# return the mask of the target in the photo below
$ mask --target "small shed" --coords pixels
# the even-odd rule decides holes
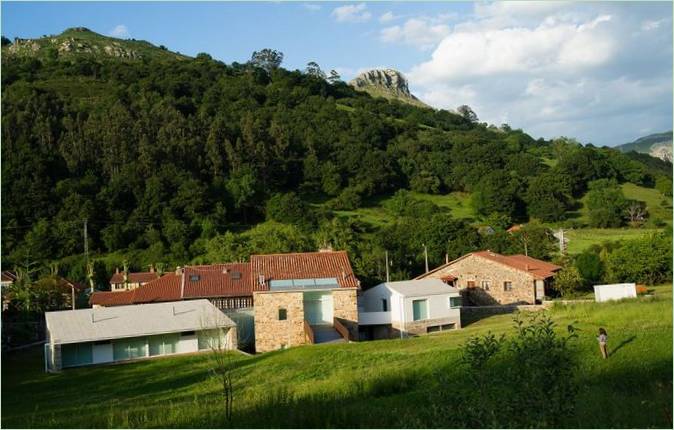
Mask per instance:
[[[206,299],[197,300],[121,306],[106,308],[95,308],[45,313],[48,342],[45,346],[45,368],[49,371],[58,371],[63,368],[108,363],[209,350],[214,347],[229,349],[237,349],[236,324]]]
[[[603,302],[613,300],[618,300],[626,298],[633,298],[637,297],[636,288],[636,283],[621,283],[619,284],[611,284],[595,285],[594,288],[596,302]]]

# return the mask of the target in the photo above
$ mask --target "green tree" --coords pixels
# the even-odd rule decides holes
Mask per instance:
[[[624,214],[628,203],[621,189],[615,180],[601,179],[590,183],[586,203],[591,226],[600,228],[617,227],[621,226],[624,221]]]
[[[551,222],[563,220],[566,216],[566,211],[570,208],[572,200],[569,182],[563,175],[551,173],[547,173],[532,178],[529,183],[525,198],[527,205],[527,209],[529,216],[545,222]]]
[[[566,265],[554,275],[554,289],[560,293],[564,297],[573,296],[582,290],[583,284],[583,278],[578,270],[579,269],[572,265]]]
[[[624,241],[621,246],[610,252],[607,257],[605,279],[609,282],[633,282],[651,284],[672,281],[672,239],[671,232],[666,231],[642,238]]]
[[[575,257],[575,266],[586,283],[590,284],[598,282],[602,279],[604,272],[604,265],[600,257],[597,253],[589,251],[585,251]]]
[[[266,48],[259,51],[253,52],[250,62],[253,66],[263,69],[268,73],[277,68],[282,64],[284,56],[282,52],[275,50]]]

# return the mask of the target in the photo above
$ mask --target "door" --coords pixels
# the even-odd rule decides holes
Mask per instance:
[[[535,280],[535,300],[538,302],[542,302],[543,298],[544,298],[545,292],[544,281],[539,280]]]
[[[319,292],[304,292],[304,312],[305,318],[309,323],[311,325],[333,325],[333,302],[331,292],[317,291]]]

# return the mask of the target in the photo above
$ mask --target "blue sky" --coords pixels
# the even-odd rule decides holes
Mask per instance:
[[[451,3],[350,2],[178,3],[169,2],[71,3],[2,3],[2,35],[26,38],[58,33],[72,26],[84,26],[103,34],[143,39],[192,56],[203,51],[224,62],[246,62],[254,50],[270,47],[285,53],[284,67],[303,69],[308,61],[316,61],[325,69],[337,69],[346,80],[363,70],[376,67],[392,67],[408,76],[413,93],[434,107],[451,109],[462,104],[470,104],[482,120],[499,125],[504,121],[537,137],[573,136],[584,142],[613,146],[643,135],[672,129],[672,3],[471,2]]]

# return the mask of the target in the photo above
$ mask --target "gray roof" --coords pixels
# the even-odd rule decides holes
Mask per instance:
[[[206,299],[134,305],[111,307],[102,307],[65,311],[45,312],[47,326],[52,341],[59,344],[84,342],[188,331],[210,329],[221,327],[232,327],[236,324]]]
[[[410,297],[445,294],[459,294],[457,289],[448,285],[439,279],[424,279],[420,280],[414,280],[391,282],[384,283],[385,286],[405,297]]]

